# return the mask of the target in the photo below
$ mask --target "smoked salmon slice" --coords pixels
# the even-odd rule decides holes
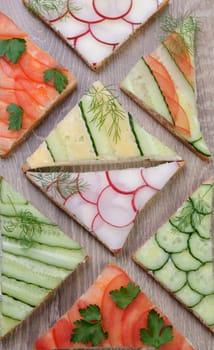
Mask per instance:
[[[68,70],[64,68],[47,53],[41,49],[29,39],[28,35],[16,26],[12,20],[4,14],[0,12],[0,53],[0,106],[1,114],[0,119],[1,123],[0,138],[0,157],[6,157],[22,140],[28,136],[34,127],[65,97],[76,87],[76,79]],[[10,124],[10,114],[7,110],[11,104],[16,104],[16,109],[23,108],[22,122],[18,130],[16,126]],[[55,75],[63,81],[63,85],[58,87],[54,77]],[[53,79],[46,79],[47,71],[51,72]],[[15,111],[12,118],[20,118],[20,114]],[[9,54],[5,48],[8,42],[10,43],[10,51]],[[17,52],[17,43],[24,49],[20,52]],[[15,39],[16,45],[13,45]]]
[[[94,343],[94,345],[101,347],[111,347],[115,348],[127,346],[134,348],[148,348],[148,344],[143,342],[141,334],[142,330],[148,328],[148,317],[152,313],[161,317],[164,327],[170,326],[172,334],[172,339],[166,342],[159,347],[160,350],[195,350],[179,331],[177,331],[166,316],[159,310],[121,268],[113,264],[108,264],[95,282],[58,321],[54,325],[48,332],[44,334],[34,344],[36,350],[47,350],[65,348],[87,348],[93,345],[94,337],[98,336],[97,332],[102,330],[103,336],[99,342]],[[82,342],[73,341],[75,330],[85,325],[94,327],[94,332],[91,332],[91,336]],[[89,314],[91,309],[100,311],[98,319],[95,313]],[[132,288],[138,292],[133,296],[131,292]],[[124,299],[124,295],[128,297],[123,305]],[[99,322],[99,327],[96,329],[96,322]],[[83,331],[83,338],[87,335]]]

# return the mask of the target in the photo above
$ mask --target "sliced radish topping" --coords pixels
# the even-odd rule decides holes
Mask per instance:
[[[95,233],[99,240],[103,242],[109,249],[117,251],[121,249],[126,241],[127,237],[133,226],[133,223],[123,228],[119,228],[113,227],[110,225],[104,222],[100,216],[101,215],[97,215],[93,221],[92,230]]]
[[[109,20],[106,20],[100,23],[90,25],[91,34],[99,41],[110,45],[118,44],[119,43],[126,39],[132,32],[132,26],[128,23],[120,19],[118,20],[113,21]]]
[[[93,6],[96,13],[104,18],[109,19],[118,19],[123,17],[128,14],[132,7],[132,0],[122,0],[124,1],[118,0],[104,0],[106,1],[100,0],[93,0]]]
[[[88,25],[85,23],[79,21],[74,18],[69,14],[68,14],[65,19],[53,23],[53,26],[66,38],[71,38],[81,35],[86,32],[88,31]]]
[[[131,9],[127,15],[125,17],[126,20],[134,24],[139,24],[143,23],[157,10],[158,6],[157,0],[151,0],[147,1],[139,0],[133,0],[133,4]]]
[[[94,39],[90,33],[86,35],[79,38],[76,44],[76,48],[82,56],[84,56],[90,64],[92,64],[98,62],[102,62],[107,56],[111,55],[112,52],[114,48],[114,46],[103,44]]]
[[[168,163],[162,164],[156,167],[146,168],[142,169],[142,176],[146,184],[152,188],[158,190],[162,189],[167,182],[176,171],[178,169],[179,165],[175,162],[170,162],[172,163]]]
[[[150,199],[154,196],[157,191],[154,189],[147,186],[142,186],[142,188],[138,189],[135,194],[133,200],[133,206],[134,210],[139,211],[145,206]]]
[[[98,198],[100,194],[103,190],[108,184],[108,182],[105,175],[105,172],[95,172],[93,173],[83,173],[79,174],[78,179],[78,187],[79,193],[83,200],[90,203],[95,204],[97,203]]]
[[[94,205],[84,201],[78,194],[76,194],[72,196],[65,202],[64,206],[71,214],[76,216],[77,220],[81,221],[82,223],[90,229],[94,218],[97,213],[97,207]]]
[[[59,20],[66,15],[67,11],[68,11],[67,6],[67,5],[66,1],[59,0],[55,0],[54,3],[54,9],[49,9],[48,11],[44,10],[44,13],[41,9],[40,14],[42,15],[50,21],[55,21]]]
[[[68,8],[73,17],[79,21],[87,23],[94,23],[99,22],[103,20],[102,16],[101,16],[96,12],[95,11],[92,5],[91,1],[85,0],[68,0]]]
[[[111,187],[116,191],[123,194],[131,194],[136,191],[138,187],[144,186],[144,182],[141,175],[141,169],[127,169],[125,170],[121,170],[117,171],[117,170],[112,171],[108,171],[106,172],[106,176]]]
[[[136,216],[136,212],[134,210],[132,206],[132,202],[133,196],[131,195],[124,195],[117,192],[110,186],[107,186],[101,193],[98,199],[98,210],[101,217],[104,221],[112,226],[117,227],[124,227],[129,225],[134,222]]]

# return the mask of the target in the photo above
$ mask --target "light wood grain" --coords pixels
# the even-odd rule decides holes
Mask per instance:
[[[54,296],[5,340],[0,345],[0,350],[30,350],[36,338],[51,326],[89,286],[95,279],[106,263],[113,262],[125,269],[147,294],[169,317],[174,324],[192,343],[196,350],[214,350],[214,341],[213,336],[208,330],[156,283],[131,260],[131,255],[176,209],[196,186],[205,179],[214,176],[213,161],[210,165],[200,160],[121,92],[118,87],[119,83],[142,54],[147,54],[156,47],[160,39],[159,30],[160,18],[153,19],[143,32],[139,35],[98,74],[91,71],[58,37],[27,10],[20,0],[0,0],[0,10],[6,13],[20,26],[29,33],[32,39],[74,73],[78,80],[78,89],[59,106],[28,139],[8,160],[0,160],[0,175],[4,176],[15,188],[21,192],[48,217],[58,223],[62,229],[86,248],[87,252],[91,257],[90,261],[73,274],[62,286]],[[21,171],[21,167],[26,159],[54,126],[71,108],[96,79],[100,79],[105,84],[110,84],[115,86],[117,96],[125,108],[130,111],[143,126],[179,153],[186,161],[186,166],[178,176],[156,197],[151,206],[146,208],[139,217],[133,230],[121,255],[115,258],[100,244],[82,228],[61,211],[35,188],[30,184]],[[202,24],[202,32],[198,34],[196,60],[198,95],[198,106],[203,132],[213,155],[214,153],[214,128],[213,124],[214,102],[214,40],[213,36],[214,16],[214,0],[172,0],[168,9],[174,15],[189,13],[197,16]]]

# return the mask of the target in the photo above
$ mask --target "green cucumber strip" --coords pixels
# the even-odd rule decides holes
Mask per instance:
[[[188,249],[185,250],[179,253],[175,253],[171,255],[172,260],[177,268],[183,271],[187,271],[186,272],[193,270],[197,270],[201,265],[201,262],[193,257],[189,252]]]
[[[93,148],[95,154],[98,158],[99,155],[96,145],[95,141],[93,137],[89,126],[88,123],[84,109],[83,104],[83,103],[81,100],[79,103],[79,109],[80,107],[82,117],[85,123],[86,128],[88,133],[90,137],[90,138]]]
[[[194,148],[200,153],[208,157],[212,156],[211,155],[211,154],[203,138],[201,136],[201,138],[195,141],[192,141],[191,143]]]
[[[57,226],[53,224],[54,225],[41,224],[41,227],[42,231],[40,235],[36,235],[32,238],[34,242],[43,244],[54,247],[59,247],[68,249],[79,250],[81,249],[81,246],[75,241],[74,241],[68,236],[61,231]],[[20,237],[20,229],[17,227],[11,232],[5,230],[1,233],[5,236],[12,238],[19,239]],[[6,228],[10,221],[9,219],[4,217],[0,217],[2,222],[2,227],[6,226]]]
[[[49,289],[53,289],[70,273],[68,271],[44,264],[40,262],[35,261],[28,258],[19,257],[3,252],[2,267],[2,273],[8,277],[14,278],[29,283],[35,284],[35,285]]]
[[[57,128],[56,128],[52,130],[45,141],[47,145],[47,147],[51,155],[54,162],[63,161],[68,161],[69,159],[64,143],[64,141],[61,137],[60,133],[58,132]]]
[[[183,302],[183,303],[189,307],[193,307],[194,306],[200,302],[202,298],[202,295],[194,291],[186,284],[184,287],[174,294]]]
[[[192,226],[194,227],[195,231],[197,231],[200,236],[201,237],[207,239],[211,239],[211,235],[212,219],[212,214],[205,215],[201,214],[200,214],[195,211],[192,215]]]
[[[178,291],[185,285],[187,280],[186,275],[186,273],[177,269],[174,264],[171,260],[167,260],[169,261],[164,265],[162,269],[155,271],[154,274],[155,278],[161,283],[169,290],[173,292],[177,292]]]
[[[3,179],[1,179],[0,182],[0,194],[1,202],[7,204],[15,203],[18,204],[25,204],[29,203],[27,201],[21,194],[16,191],[10,186],[8,182],[7,182]]]
[[[74,270],[80,262],[82,262],[85,256],[83,250],[71,250],[63,248],[52,247],[37,243],[33,243],[29,248],[24,247],[20,241],[18,240],[6,237],[3,237],[2,243],[3,251],[16,255],[29,258],[44,263],[46,263],[53,266],[70,270]]]
[[[4,336],[10,331],[18,324],[19,324],[19,321],[2,315],[2,326],[0,336]]]
[[[214,294],[210,295],[209,295],[203,298],[200,303],[193,307],[192,310],[209,326],[214,326]]]
[[[189,272],[188,275],[188,282],[191,288],[197,292],[203,295],[210,295],[208,294],[214,293],[214,285],[213,270],[212,263],[208,263],[206,264],[201,266],[198,270]]]
[[[194,210],[192,203],[189,199],[188,201],[185,202],[183,206],[179,208],[175,214],[175,215],[172,216],[169,221],[178,231],[189,234],[194,232],[194,230],[191,224],[191,217]]]
[[[154,237],[154,236],[146,242],[143,247],[142,247],[136,252],[135,256],[136,260],[146,268],[150,270],[157,270],[162,268],[167,261],[169,257],[169,254],[164,251],[157,243]]]
[[[2,292],[7,295],[32,306],[35,306],[41,303],[42,300],[47,296],[50,291],[50,290],[43,288],[41,288],[35,285],[16,280],[12,278],[9,278],[5,276],[2,276]]]
[[[212,261],[212,241],[208,239],[201,238],[197,233],[193,233],[195,234],[192,234],[189,240],[189,249],[192,256],[199,260],[203,263],[210,262]]]
[[[168,222],[167,222],[158,230],[155,236],[158,244],[159,246],[169,253],[175,253],[180,252],[187,248],[188,236],[187,234],[180,232],[175,228]]]
[[[24,303],[14,299],[6,295],[3,295],[2,306],[2,313],[3,315],[16,320],[20,321],[26,318],[27,316],[33,309],[32,307]]]
[[[129,112],[128,115],[130,128],[134,137],[137,147],[141,156],[145,155],[144,154],[141,148],[140,143],[139,141],[135,130],[133,118],[131,114]]]

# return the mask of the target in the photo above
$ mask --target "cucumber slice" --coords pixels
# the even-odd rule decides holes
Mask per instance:
[[[121,88],[135,96],[138,100],[140,102],[146,105],[150,108],[153,108],[156,112],[164,117],[171,123],[173,122],[171,115],[169,111],[168,106],[157,82],[150,68],[145,61],[143,56],[131,70],[127,76],[121,84]]]
[[[188,273],[188,282],[191,288],[197,292],[203,295],[208,295],[212,293],[214,293],[214,285],[213,270],[212,263],[207,263],[199,268],[197,271],[192,271]]]
[[[174,263],[177,268],[183,271],[186,271],[197,270],[201,264],[201,262],[193,257],[189,252],[188,249],[185,250],[179,253],[175,253],[171,255],[171,257]]]
[[[189,199],[188,201],[186,201],[182,207],[177,210],[176,214],[171,217],[169,221],[178,231],[189,234],[194,232],[194,230],[192,226],[191,221],[192,214],[194,210],[192,203]]]
[[[8,182],[7,182],[3,179],[1,179],[1,188],[0,193],[1,201],[4,203],[9,204],[13,203],[20,204],[26,204],[28,203],[26,199],[19,193],[14,190],[9,184]]]
[[[169,254],[164,251],[157,243],[154,236],[146,242],[144,246],[137,251],[135,255],[136,260],[145,267],[150,270],[157,270],[162,268],[163,266],[167,261],[169,257]]]
[[[187,278],[186,277],[186,273],[177,269],[172,261],[173,260],[168,260],[168,261],[163,267],[163,268],[154,272],[154,276],[168,289],[173,292],[176,292],[180,290],[186,283]]]
[[[212,261],[212,241],[207,239],[201,238],[197,233],[193,233],[195,234],[192,234],[189,240],[189,249],[192,256],[199,260],[203,263],[210,262]]]
[[[202,295],[194,291],[186,284],[182,289],[175,293],[178,298],[186,305],[189,307],[192,307],[199,303],[203,297]]]
[[[192,216],[192,225],[201,237],[207,239],[211,239],[211,234],[212,218],[212,214],[205,215],[194,212]]]
[[[18,324],[19,324],[19,321],[8,317],[6,316],[2,316],[2,325],[0,335],[1,336],[3,337],[4,336],[12,329]]]
[[[168,222],[162,226],[157,232],[155,236],[158,244],[162,248],[169,253],[175,253],[180,252],[187,248],[188,236],[187,234],[180,232]]]
[[[200,153],[208,157],[212,155],[211,154],[203,138],[201,136],[201,138],[195,141],[191,142],[192,146]]]
[[[190,197],[193,204],[194,209],[200,214],[206,215],[212,213],[212,199],[213,193],[212,188],[213,190],[213,184],[207,183],[206,184],[202,184],[193,194],[191,197]]]
[[[52,289],[56,287],[69,273],[68,271],[51,266],[38,262],[32,260],[28,258],[18,257],[4,252],[2,262],[2,273],[8,277],[14,278],[25,282],[34,284],[48,289]]]
[[[43,288],[41,288],[35,285],[26,283],[21,281],[18,281],[12,278],[9,278],[5,276],[2,276],[2,292],[7,295],[32,306],[35,306],[39,304],[47,295],[50,291],[50,290]]]
[[[32,307],[24,303],[14,299],[6,295],[3,295],[2,306],[2,313],[3,315],[16,320],[20,321],[26,318],[27,316],[33,309]]]
[[[209,295],[203,298],[200,303],[193,307],[194,312],[198,314],[201,319],[209,326],[214,326],[214,295],[212,294],[213,295]]]
[[[50,247],[42,244],[34,243],[28,248],[24,247],[20,241],[7,237],[3,237],[2,245],[3,247],[3,251],[19,256],[22,256],[58,267],[70,270],[74,270],[79,263],[84,259],[84,254],[82,250],[71,250],[63,248],[54,247]]]
[[[64,145],[64,141],[60,138],[62,137],[55,127],[48,136],[46,140],[47,147],[52,157],[54,162],[56,162],[60,161],[60,162],[69,160],[66,149]]]

